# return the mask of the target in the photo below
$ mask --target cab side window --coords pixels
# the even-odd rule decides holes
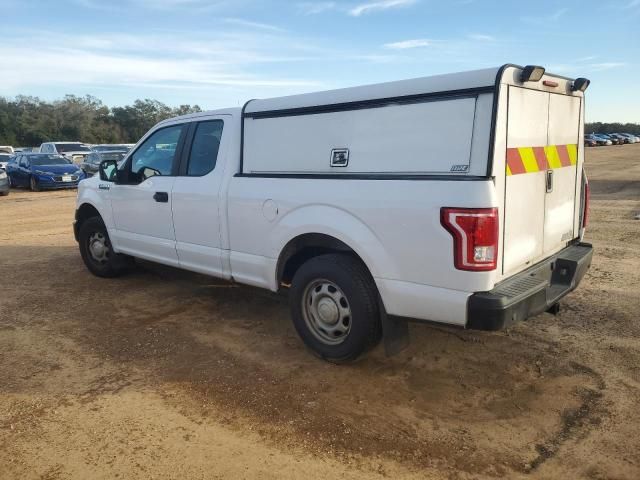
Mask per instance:
[[[224,122],[221,120],[198,122],[189,153],[189,157],[187,167],[187,176],[204,176],[213,170],[216,164],[220,145]]]
[[[130,171],[132,179],[141,182],[150,177],[160,175],[168,176],[172,175],[176,155],[176,151],[185,125],[181,124],[160,129],[153,133],[133,154],[131,158]]]

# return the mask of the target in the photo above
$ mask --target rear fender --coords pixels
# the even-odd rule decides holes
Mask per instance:
[[[280,220],[274,230],[273,240],[269,254],[273,258],[278,258],[285,247],[290,241],[301,235],[312,233],[323,234],[337,239],[349,246],[363,261],[369,270],[373,277],[384,277],[395,278],[397,271],[397,267],[381,242],[370,228],[361,220],[347,211],[329,205],[308,205],[287,212]],[[277,271],[274,275],[274,282],[276,282]]]

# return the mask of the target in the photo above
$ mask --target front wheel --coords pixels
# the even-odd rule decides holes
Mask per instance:
[[[334,363],[343,363],[352,361],[377,344],[381,337],[381,320],[377,297],[377,290],[373,279],[367,269],[358,259],[346,254],[327,254],[310,259],[299,268],[292,281],[291,290],[291,311],[295,328],[306,345],[321,358]]]
[[[91,217],[83,222],[79,231],[79,245],[82,258],[88,269],[95,275],[99,277],[111,278],[121,275],[132,265],[133,261],[131,257],[124,255],[115,253],[112,248],[108,233],[106,228],[100,217]]]
[[[31,191],[35,192],[39,192],[41,189],[38,183],[38,182],[34,176],[31,176],[30,179],[30,187]]]

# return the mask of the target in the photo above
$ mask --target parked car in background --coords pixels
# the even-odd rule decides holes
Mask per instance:
[[[585,135],[584,138],[584,145],[588,147],[594,147],[598,145],[597,141],[592,137],[588,136],[590,135]]]
[[[623,143],[618,138],[614,137],[609,134],[598,134],[602,137],[610,141],[612,145],[619,145]]]
[[[5,169],[6,171],[6,167],[8,163],[13,155],[6,153],[0,153],[0,168]]]
[[[637,137],[631,134],[625,133],[621,133],[617,135],[619,135],[627,139],[628,143],[632,144],[640,142],[640,139]]]
[[[618,144],[626,144],[630,143],[630,139],[629,138],[619,134],[615,133],[611,133],[606,135],[610,138],[617,140]]]
[[[76,165],[66,158],[57,154],[35,153],[29,153],[27,154],[17,154],[7,166],[7,172],[11,185],[15,187],[27,187],[34,191],[38,191],[42,189],[71,188],[76,188],[79,182],[86,177],[83,171]]]
[[[609,146],[613,145],[613,142],[612,141],[601,134],[593,134],[593,135],[595,138],[601,140],[597,143],[600,145],[605,146]]]
[[[585,135],[585,140],[591,140],[595,141],[597,146],[606,146],[609,141],[605,139],[598,136],[598,135],[591,133],[593,134],[589,134]]]
[[[92,146],[92,151],[81,165],[81,167],[88,176],[95,174],[99,169],[100,163],[105,160],[114,160],[118,162],[124,158],[130,149],[130,148],[124,145],[106,144],[96,145]]]
[[[11,154],[15,153],[14,150],[12,146],[0,146],[0,153],[6,153]]]
[[[89,148],[80,142],[48,142],[41,145],[39,151],[40,153],[55,154],[62,155],[73,163],[77,164],[81,164],[91,152]]]
[[[8,195],[10,190],[10,186],[8,176],[4,168],[0,168],[0,196],[4,196]]]

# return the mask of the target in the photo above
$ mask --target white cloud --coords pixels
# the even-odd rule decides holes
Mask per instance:
[[[602,63],[595,63],[588,65],[588,69],[589,68],[593,71],[598,71],[609,70],[614,68],[618,68],[626,66],[627,64],[623,62],[604,62]]]
[[[76,91],[80,88],[159,88],[250,87],[264,92],[274,88],[296,91],[320,87],[319,82],[295,76],[266,74],[258,65],[268,63],[296,62],[308,59],[309,51],[289,38],[240,33],[194,34],[186,41],[180,33],[156,35],[138,35],[134,34],[72,35],[56,32],[23,32],[23,38],[15,35],[0,44],[0,58],[13,67],[0,76],[0,91],[17,93],[37,87],[41,89],[62,88]]]
[[[352,16],[359,16],[376,11],[385,10],[392,8],[409,6],[415,4],[417,0],[380,0],[376,1],[372,1],[368,3],[363,3],[352,8],[347,12]]]
[[[493,41],[497,40],[493,36],[484,34],[471,34],[467,37],[472,40],[479,41]]]
[[[188,9],[192,12],[204,12],[223,8],[233,6],[233,0],[112,0],[108,2],[101,0],[72,0],[78,5],[82,7],[100,10],[122,12],[127,11],[131,8],[137,8],[147,10],[167,10]]]
[[[561,8],[550,14],[545,16],[525,16],[520,18],[523,22],[535,25],[543,25],[557,22],[570,10],[567,8]]]
[[[427,39],[411,39],[413,40],[408,40],[390,43],[385,44],[384,47],[390,49],[400,50],[418,48],[430,46],[431,42]]]
[[[311,15],[318,14],[337,9],[338,6],[336,2],[332,1],[321,1],[317,2],[307,2],[299,3],[298,7],[303,14],[307,15]]]
[[[558,21],[564,14],[568,12],[568,8],[562,8],[558,10],[549,17],[551,21]]]
[[[283,32],[286,31],[282,28],[274,25],[258,22],[251,21],[238,18],[226,18],[224,21],[229,24],[250,28],[270,31],[277,32]]]

